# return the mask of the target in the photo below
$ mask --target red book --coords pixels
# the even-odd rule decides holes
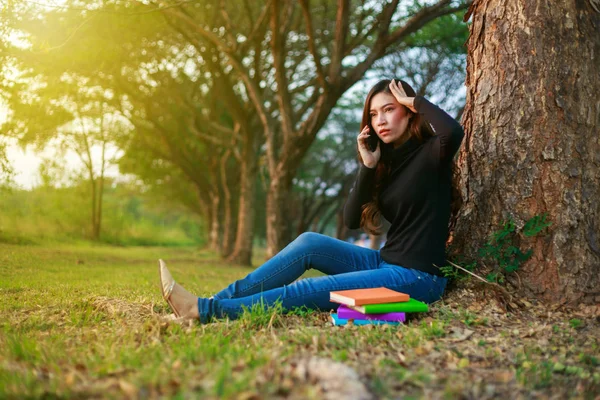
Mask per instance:
[[[404,293],[399,292],[383,287],[377,287],[379,288],[355,289],[353,290],[337,291],[330,292],[330,301],[351,306],[357,306],[369,304],[375,304],[397,302],[404,302],[409,300],[409,295]]]

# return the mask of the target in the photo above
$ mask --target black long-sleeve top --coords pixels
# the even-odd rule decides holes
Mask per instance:
[[[452,176],[451,171],[451,162],[461,143],[464,135],[463,129],[458,122],[438,107],[422,97],[417,96],[414,101],[414,106],[418,113],[423,115],[433,128],[435,135],[422,141],[413,138],[386,154],[391,166],[391,172],[384,182],[379,198],[379,208],[384,218],[391,223],[386,242],[381,251],[381,258],[389,263],[438,275],[442,274],[433,264],[441,267],[445,265],[445,245],[448,235],[448,225],[450,216]],[[349,229],[359,229],[362,210],[362,206],[372,201],[376,168],[369,168],[361,164],[354,186],[346,202],[344,210],[344,222]]]

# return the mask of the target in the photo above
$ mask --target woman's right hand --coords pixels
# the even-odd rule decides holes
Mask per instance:
[[[376,167],[381,155],[381,151],[379,141],[377,142],[377,146],[375,151],[370,151],[367,140],[371,135],[376,135],[376,133],[370,131],[369,127],[367,124],[360,133],[357,138],[358,148],[359,152],[365,166],[369,168],[374,168]]]

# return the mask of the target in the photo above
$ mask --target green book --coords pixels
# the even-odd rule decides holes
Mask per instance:
[[[412,298],[405,302],[382,303],[376,304],[370,304],[359,306],[348,306],[351,308],[364,314],[378,313],[399,312],[428,312],[428,305]]]

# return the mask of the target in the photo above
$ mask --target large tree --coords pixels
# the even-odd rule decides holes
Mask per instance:
[[[600,52],[600,12],[597,1],[571,0],[550,4],[509,0],[480,0],[474,2],[466,18],[473,17],[468,44],[467,87],[467,102],[463,118],[466,135],[459,159],[460,171],[460,186],[463,202],[458,218],[454,242],[461,253],[475,255],[475,250],[503,221],[511,219],[520,227],[533,216],[547,213],[552,224],[546,234],[521,245],[533,247],[533,256],[519,273],[523,287],[543,298],[559,301],[600,301],[600,113],[600,78],[597,59]]]

